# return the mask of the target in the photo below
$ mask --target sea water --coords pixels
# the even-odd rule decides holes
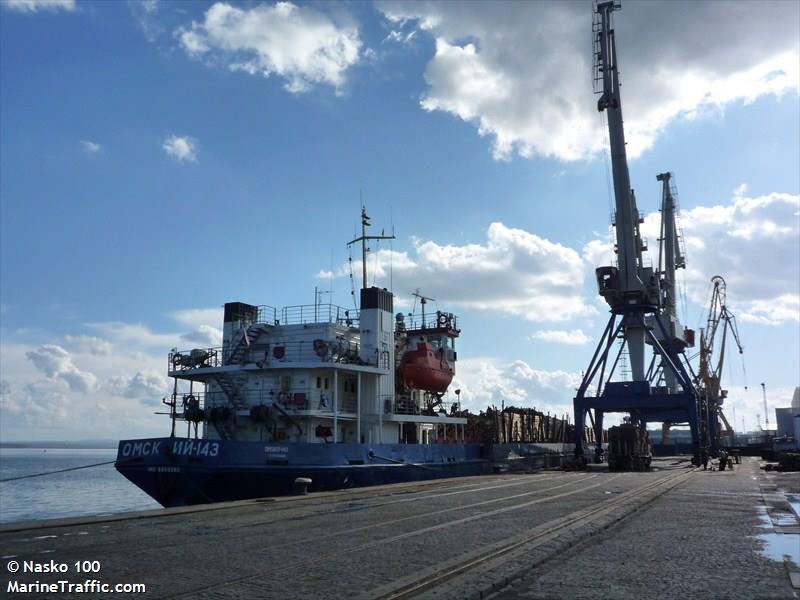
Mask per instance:
[[[100,466],[14,481],[0,482],[0,523],[90,515],[102,515],[159,508],[160,505],[118,473],[112,463]],[[98,463],[113,461],[116,456],[116,449],[82,449],[0,448],[0,480]]]

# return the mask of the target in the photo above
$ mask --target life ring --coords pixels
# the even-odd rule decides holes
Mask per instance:
[[[288,404],[290,397],[289,393],[286,391],[281,391],[277,396],[277,400],[282,404]]]
[[[438,324],[440,327],[444,327],[448,324],[449,318],[448,320],[448,315],[445,313],[439,313],[438,318]]]
[[[323,358],[327,355],[328,347],[325,341],[321,339],[316,339],[313,343],[314,352],[320,357]]]

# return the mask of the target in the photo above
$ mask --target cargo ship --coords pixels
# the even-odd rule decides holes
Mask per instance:
[[[171,396],[163,399],[172,426],[169,437],[120,441],[115,468],[165,507],[290,494],[303,482],[309,492],[486,473],[493,469],[492,451],[483,443],[465,443],[466,418],[459,410],[458,389],[453,400],[448,391],[455,374],[457,358],[455,344],[460,334],[457,316],[450,312],[425,310],[430,299],[415,293],[420,311],[394,313],[394,296],[389,289],[363,286],[358,309],[318,303],[278,308],[241,302],[225,303],[222,347],[169,351],[167,370],[174,383]],[[368,216],[362,211],[362,251],[366,254]]]

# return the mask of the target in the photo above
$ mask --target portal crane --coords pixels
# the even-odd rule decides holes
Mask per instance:
[[[723,412],[722,407],[728,391],[721,388],[721,378],[726,352],[727,335],[729,330],[741,355],[744,349],[741,343],[734,315],[728,310],[726,302],[726,282],[721,276],[714,276],[711,280],[713,287],[706,328],[701,333],[698,378],[701,388],[702,403],[705,409],[709,429],[710,449],[712,455],[716,456],[719,448],[720,434],[719,419],[725,424],[725,432],[728,437],[730,446],[734,444],[734,431]],[[718,354],[715,365],[713,358],[715,350]]]
[[[656,179],[662,183],[661,224],[659,242],[658,264],[659,284],[661,296],[661,311],[659,315],[648,318],[648,326],[652,328],[662,345],[670,347],[678,354],[683,353],[686,347],[694,345],[694,332],[681,326],[677,312],[677,270],[686,267],[686,259],[677,220],[677,192],[672,173],[667,172],[657,175]],[[675,374],[669,367],[667,357],[660,355],[659,374],[670,392],[678,392],[678,381]],[[656,317],[661,321],[662,327],[655,327],[653,321]],[[655,352],[653,356],[654,361],[659,355]]]
[[[681,326],[677,312],[677,270],[686,268],[686,259],[682,236],[678,222],[678,196],[672,172],[658,174],[656,180],[662,183],[661,220],[658,259],[658,270],[661,295],[661,314],[656,317],[648,317],[647,322],[663,345],[671,347],[680,357],[682,361],[689,364],[684,352],[687,347],[694,347],[694,331]],[[678,382],[665,357],[654,352],[651,370],[658,360],[658,370],[657,385],[663,383],[670,394],[679,391]],[[668,444],[669,428],[676,423],[665,420],[662,424],[662,444]],[[660,318],[666,338],[660,334],[662,328],[654,327],[653,318]]]
[[[767,401],[765,383],[761,383],[763,400],[765,413],[765,425],[764,430],[767,431],[769,430],[769,414]]]
[[[649,421],[688,422],[692,430],[693,446],[696,460],[700,455],[700,425],[696,390],[674,344],[668,342],[673,338],[661,316],[662,303],[659,276],[654,269],[643,264],[642,253],[646,246],[638,227],[644,221],[637,208],[635,194],[631,188],[626,153],[614,28],[611,21],[613,12],[621,8],[619,0],[609,0],[596,4],[593,27],[596,91],[601,94],[597,104],[598,110],[607,114],[615,200],[614,226],[616,235],[617,266],[601,266],[596,271],[599,293],[609,304],[611,315],[574,400],[576,443],[576,459],[579,464],[585,463],[583,432],[586,415],[594,411],[593,423],[596,431],[595,457],[598,461],[602,454],[602,425],[604,412],[628,412],[632,422],[642,426]],[[654,355],[659,355],[663,372],[674,378],[673,390],[657,385],[655,369],[645,370],[645,341],[652,345]],[[611,381],[622,351],[627,348],[632,381]],[[615,359],[609,363],[612,347],[618,338],[621,342]],[[587,395],[592,387],[595,395]]]

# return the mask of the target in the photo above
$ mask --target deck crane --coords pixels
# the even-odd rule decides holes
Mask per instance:
[[[593,25],[596,92],[601,94],[596,107],[607,116],[615,200],[615,215],[612,223],[616,231],[617,266],[601,266],[596,271],[599,293],[609,304],[611,315],[574,399],[577,464],[585,464],[583,429],[587,414],[591,415],[596,435],[595,460],[601,460],[603,416],[605,412],[625,412],[630,414],[631,422],[641,426],[650,421],[688,422],[691,428],[695,460],[699,461],[701,449],[700,423],[697,394],[692,381],[673,344],[667,342],[672,337],[661,316],[662,304],[659,276],[654,269],[643,264],[642,253],[647,247],[638,229],[643,220],[637,208],[635,194],[631,188],[626,153],[615,37],[611,21],[613,12],[621,8],[620,0],[608,0],[596,4]],[[661,370],[674,378],[673,390],[658,385],[653,370],[645,371],[646,340],[660,358]],[[612,380],[622,351],[627,348],[632,381]],[[611,358],[615,340],[620,340],[616,357]]]

